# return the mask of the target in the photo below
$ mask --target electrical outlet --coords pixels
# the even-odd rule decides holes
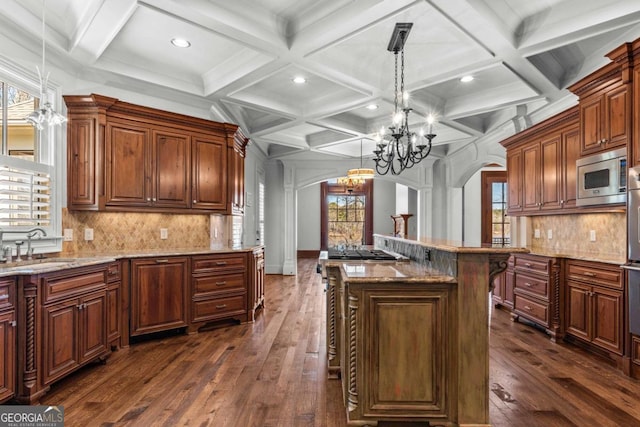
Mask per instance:
[[[553,237],[553,233],[551,229],[550,228],[547,232],[547,237],[550,241]]]
[[[168,229],[166,228],[161,228],[160,231],[160,238],[164,240],[168,239]]]
[[[591,242],[595,242],[596,240],[596,231],[594,230],[590,230],[590,240]]]
[[[93,230],[92,228],[85,228],[84,233],[84,237],[86,241],[91,241],[94,239],[94,235]]]
[[[540,230],[541,229],[535,229],[534,232],[534,238],[539,239],[541,235]]]
[[[73,241],[73,229],[64,229],[63,232],[63,241]]]
[[[216,238],[217,240],[218,236],[218,229],[216,228],[214,228],[214,238]]]

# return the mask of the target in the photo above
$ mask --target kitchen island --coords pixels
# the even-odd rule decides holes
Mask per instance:
[[[489,372],[488,338],[489,294],[493,277],[506,268],[508,256],[513,252],[526,252],[526,249],[508,248],[474,247],[454,242],[418,241],[376,235],[375,247],[408,256],[412,262],[321,260],[327,272],[327,342],[330,376],[341,378],[344,399],[349,425],[383,425],[391,423],[426,424],[457,426],[488,426]]]

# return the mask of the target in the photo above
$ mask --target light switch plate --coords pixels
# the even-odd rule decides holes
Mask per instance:
[[[160,231],[160,237],[163,241],[164,240],[168,239],[168,229],[166,228],[161,228]]]
[[[594,230],[590,230],[590,240],[591,242],[595,242],[596,240],[596,231]]]
[[[547,232],[547,237],[550,241],[553,237],[553,233],[551,229],[550,228]]]
[[[541,229],[535,229],[534,232],[534,238],[540,238],[541,235],[540,230]]]
[[[93,229],[91,228],[85,228],[84,233],[84,237],[86,241],[92,241],[94,238]]]

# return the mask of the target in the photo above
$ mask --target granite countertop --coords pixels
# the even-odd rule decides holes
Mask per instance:
[[[619,265],[623,265],[627,262],[624,256],[609,254],[596,253],[592,252],[570,251],[564,251],[535,248],[529,248],[531,255],[536,255],[559,258],[567,258],[571,259],[589,261],[605,263]]]
[[[262,246],[254,245],[252,246],[244,246],[205,248],[160,249],[138,250],[126,250],[114,252],[100,252],[93,253],[83,252],[82,256],[68,255],[61,257],[56,257],[30,260],[5,264],[0,264],[0,277],[19,275],[27,275],[44,273],[111,262],[121,259],[128,258],[137,258],[161,256],[198,255],[235,252],[250,252]]]
[[[341,261],[331,264],[339,264],[344,274],[344,281],[351,284],[364,283],[382,283],[395,282],[423,284],[428,283],[457,283],[456,278],[442,273],[434,269],[426,267],[414,262],[360,262],[350,262]]]

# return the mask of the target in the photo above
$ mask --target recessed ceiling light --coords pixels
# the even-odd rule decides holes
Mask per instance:
[[[190,47],[191,43],[188,40],[180,38],[173,38],[171,41],[172,44],[177,47],[184,48]]]
[[[293,82],[297,84],[302,84],[307,82],[306,78],[302,76],[297,76],[293,78]]]
[[[460,81],[466,83],[466,82],[470,82],[474,80],[474,77],[471,75],[466,75],[461,78]]]
[[[365,107],[369,110],[375,110],[379,108],[380,107],[376,104],[370,104]]]

